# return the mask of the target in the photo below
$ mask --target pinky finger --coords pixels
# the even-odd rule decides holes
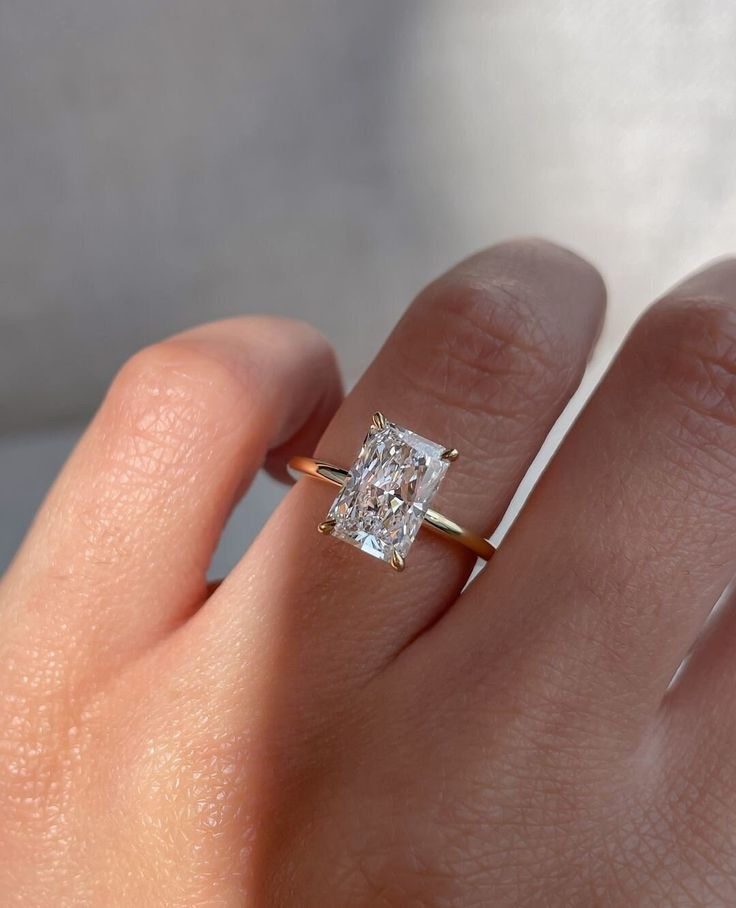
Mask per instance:
[[[212,324],[188,331],[138,353],[121,369],[100,409],[52,489],[5,580],[3,600],[19,617],[12,625],[38,646],[39,637],[56,651],[68,639],[77,665],[113,660],[147,645],[185,618],[205,596],[208,564],[231,508],[273,449],[275,470],[288,452],[290,439],[322,430],[341,400],[341,386],[332,350],[320,334],[302,323],[279,319],[246,317]],[[61,641],[59,627],[67,629]]]

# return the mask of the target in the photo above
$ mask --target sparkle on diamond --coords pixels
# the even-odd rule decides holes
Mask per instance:
[[[371,427],[345,484],[330,508],[327,518],[335,521],[334,535],[373,556],[388,562],[394,552],[405,557],[420,528],[422,520],[449,464],[441,455],[446,448],[395,424],[387,423],[383,428]]]

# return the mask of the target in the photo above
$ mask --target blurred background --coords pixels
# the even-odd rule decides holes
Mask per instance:
[[[202,321],[248,311],[297,315],[319,326],[337,346],[349,383],[361,372],[413,294],[432,277],[469,252],[511,234],[543,234],[573,246],[602,268],[612,297],[609,318],[589,387],[642,307],[684,273],[716,255],[736,251],[736,4],[723,0],[564,1],[560,0],[182,0],[0,0],[0,570],[7,563],[53,476],[123,360],[143,344]],[[230,524],[213,569],[221,574],[234,562],[281,492],[264,479]]]

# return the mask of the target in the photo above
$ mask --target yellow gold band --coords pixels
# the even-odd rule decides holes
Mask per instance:
[[[466,529],[432,509],[428,509],[424,517],[423,524],[438,535],[463,545],[481,559],[488,561],[496,551],[493,545],[481,536]],[[290,460],[288,465],[291,470],[310,476],[339,487],[343,487],[349,475],[348,471],[326,462],[309,457],[295,456]]]

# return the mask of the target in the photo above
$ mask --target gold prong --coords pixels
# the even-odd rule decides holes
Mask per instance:
[[[390,565],[395,571],[400,572],[405,569],[405,561],[402,555],[395,551],[391,555],[390,561]]]
[[[328,535],[332,534],[335,528],[336,524],[336,520],[331,518],[326,520],[322,522],[318,525],[318,531],[323,534]]]
[[[458,459],[459,453],[457,449],[451,448],[453,449],[447,449],[442,453],[441,458],[446,461],[453,462]]]
[[[372,422],[373,426],[377,429],[383,429],[386,427],[387,423],[386,417],[379,411],[375,411],[372,417]]]

